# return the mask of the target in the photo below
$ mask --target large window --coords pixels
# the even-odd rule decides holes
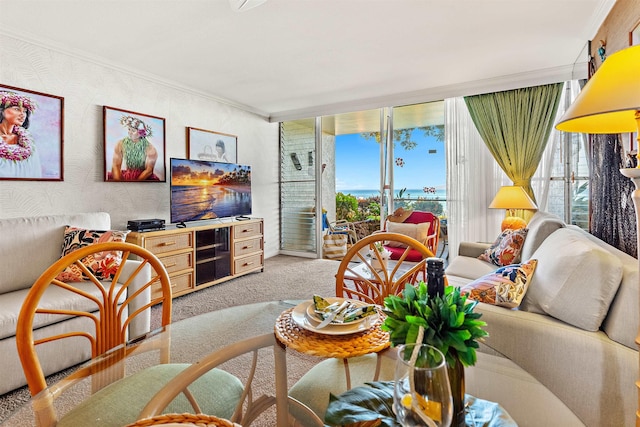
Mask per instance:
[[[440,216],[446,216],[446,180],[444,140],[444,102],[434,102],[393,108],[391,120],[380,127],[382,113],[374,114],[367,126],[357,126],[358,132],[340,134],[336,132],[335,147],[335,161],[336,191],[338,195],[338,217],[358,221],[378,217],[381,208],[392,210],[398,207],[409,207],[413,209],[430,211]],[[344,211],[340,206],[355,206],[353,202],[345,199],[349,196],[357,200],[357,211]],[[335,116],[337,122],[349,115]],[[391,132],[392,138],[387,138],[387,132]]]
[[[587,148],[585,138],[577,134],[568,134],[561,143],[553,147],[554,159],[550,180],[548,211],[564,218],[565,222],[576,225],[589,231],[589,174],[587,160]]]
[[[393,208],[402,207],[407,207],[417,210],[431,212],[441,217],[446,217],[446,165],[444,141],[444,102],[434,102],[429,103],[393,108],[393,177],[394,199]]]
[[[589,184],[590,176],[588,160],[588,143],[586,135],[582,134],[553,131],[545,156],[548,160],[548,175],[543,172],[537,175],[539,180],[549,180],[548,193],[546,211],[553,213],[564,219],[566,223],[577,225],[585,230],[589,230]],[[569,107],[579,92],[579,81],[569,81],[565,86],[558,113],[559,116]],[[545,169],[544,161],[540,168]]]

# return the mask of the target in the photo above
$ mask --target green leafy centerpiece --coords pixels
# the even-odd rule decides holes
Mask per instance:
[[[454,403],[454,426],[464,425],[464,367],[474,365],[477,360],[476,350],[479,346],[477,340],[489,335],[483,328],[487,324],[479,319],[482,314],[473,311],[477,303],[460,294],[460,290],[453,286],[446,286],[442,295],[429,295],[426,284],[421,282],[415,287],[408,283],[401,295],[386,296],[384,312],[387,316],[381,328],[389,332],[392,346],[421,341],[439,349],[446,357]]]
[[[477,340],[488,335],[482,328],[487,324],[479,319],[483,314],[474,312],[477,301],[468,300],[466,296],[460,294],[460,290],[453,286],[446,286],[442,296],[429,296],[426,284],[421,281],[416,288],[408,283],[401,295],[392,295],[385,298],[385,307],[384,311],[387,316],[381,328],[386,331],[390,332],[390,340],[393,346],[408,343],[415,343],[418,337],[420,326],[424,328],[423,342],[436,347],[444,354],[449,365],[454,365],[458,360],[465,366],[473,366],[477,360],[476,350],[479,346]]]

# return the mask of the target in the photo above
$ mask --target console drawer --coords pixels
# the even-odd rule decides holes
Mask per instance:
[[[234,238],[237,239],[245,238],[262,235],[261,222],[256,222],[252,223],[240,224],[234,225]]]
[[[192,252],[186,252],[179,254],[175,255],[171,255],[164,257],[160,258],[168,273],[172,273],[178,271],[193,268],[193,256]]]
[[[175,276],[170,277],[171,284],[172,296],[183,291],[190,290],[193,286],[193,272],[187,272],[189,273],[182,274]],[[161,297],[161,289],[160,285],[156,285],[152,287],[152,294],[151,296],[152,300]]]
[[[234,260],[234,274],[241,274],[245,272],[251,271],[263,267],[263,253],[253,255]]]
[[[193,234],[189,231],[184,233],[177,233],[159,236],[150,237],[145,239],[144,247],[155,254],[159,254],[193,247]]]
[[[259,237],[257,238],[245,240],[234,242],[234,254],[236,257],[257,252],[262,250],[262,238]]]

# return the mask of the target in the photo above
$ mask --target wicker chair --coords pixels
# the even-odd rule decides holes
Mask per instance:
[[[32,286],[24,302],[18,319],[16,337],[18,351],[33,400],[37,427],[87,425],[124,425],[135,420],[139,411],[153,394],[189,364],[170,364],[169,339],[150,338],[133,343],[128,341],[127,328],[132,318],[139,316],[155,304],[162,303],[161,325],[166,327],[171,321],[171,287],[167,271],[159,259],[149,251],[133,244],[109,242],[93,244],[76,250],[63,257],[47,269]],[[85,351],[88,346],[92,360],[62,380],[48,388],[40,363],[40,357],[56,357],[47,350],[47,343],[63,339],[67,345],[77,351]],[[216,371],[207,375],[199,387],[181,397],[171,409],[178,412],[191,409],[189,403],[197,393],[212,395],[211,390],[227,383],[228,403],[211,405],[212,410],[231,408],[230,414],[242,392],[238,379],[225,372]],[[88,258],[102,259],[105,253],[121,251],[122,262],[113,272],[112,280],[101,280],[83,264]],[[90,377],[89,396],[80,404],[59,418],[56,409],[56,400],[68,394],[80,393],[87,394],[85,385]],[[41,326],[74,316],[74,330],[69,329],[54,336],[42,336]],[[126,373],[127,359],[142,353],[155,360],[151,366],[132,375]],[[76,265],[88,279],[81,282],[67,283],[56,278],[68,267]],[[44,293],[54,293],[68,305],[62,309],[53,309],[42,302]],[[159,283],[161,296],[151,301],[151,287]],[[137,256],[142,262],[129,262],[129,256]],[[139,305],[138,297],[146,295],[146,303]],[[160,334],[169,337],[170,333]]]
[[[18,351],[31,394],[35,395],[48,386],[40,364],[36,347],[55,340],[69,340],[69,345],[78,345],[78,337],[87,339],[91,349],[91,357],[93,358],[127,342],[127,327],[134,317],[140,315],[156,303],[162,302],[162,327],[171,323],[171,288],[169,278],[165,268],[155,255],[135,244],[110,242],[89,245],[74,251],[63,257],[53,264],[37,279],[24,300],[17,323],[16,338]],[[91,257],[100,258],[106,253],[120,252],[122,261],[110,281],[99,280],[96,274],[88,269],[82,261]],[[77,326],[77,330],[69,331],[52,336],[36,338],[38,328],[44,325],[53,323],[73,315],[87,321]],[[45,292],[61,294],[57,299],[62,299],[63,295],[74,302],[67,307],[60,309],[48,307],[41,301]],[[80,268],[87,280],[69,284],[56,278],[69,267],[74,265]],[[141,306],[135,306],[137,299],[146,291],[150,296],[150,288],[155,283],[160,284],[162,291],[161,299],[155,301],[145,298],[147,303]],[[129,275],[125,268],[129,254],[141,257],[142,263]],[[146,284],[138,289],[129,289],[137,277],[142,277]]]
[[[244,392],[237,405],[234,413],[230,420],[243,426],[249,426],[259,415],[272,406],[276,406],[276,426],[281,427],[292,425],[299,425],[293,413],[303,414],[305,427],[324,426],[308,407],[296,400],[287,396],[287,385],[286,356],[284,348],[276,341],[274,334],[270,333],[231,344],[208,355],[179,374],[157,393],[140,413],[138,422],[143,424],[145,419],[153,419],[163,412],[171,401],[186,390],[197,380],[226,362],[236,359],[240,360],[247,355],[251,355],[251,364],[247,367],[243,384]],[[263,394],[254,400],[252,387],[257,371],[264,367],[264,363],[259,367],[259,355],[266,359],[267,371],[274,375],[275,395]],[[197,399],[191,402],[194,413],[201,413],[202,411]],[[262,349],[272,349],[270,353],[258,352]],[[273,354],[273,364],[269,363]],[[295,408],[291,412],[288,408]]]
[[[433,252],[416,240],[402,234],[394,233],[378,232],[364,238],[357,242],[347,253],[341,262],[336,275],[336,295],[364,301],[373,304],[383,305],[385,297],[392,294],[399,294],[404,288],[405,283],[415,283],[426,278],[426,258],[433,257]],[[376,246],[388,244],[391,241],[403,245],[403,250],[395,261],[385,261],[380,253],[376,250]],[[418,261],[408,261],[409,254],[419,253],[420,257]],[[383,264],[389,268],[379,268]]]
[[[218,417],[204,414],[193,414],[185,413],[183,414],[166,414],[142,419],[134,423],[128,425],[125,427],[152,427],[169,425],[172,426],[183,424],[188,426],[207,427],[242,427],[240,425]]]

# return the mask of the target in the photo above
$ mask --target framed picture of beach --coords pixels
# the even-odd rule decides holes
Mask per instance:
[[[57,96],[0,84],[0,180],[26,180],[63,181],[63,130],[64,98]]]
[[[211,161],[229,163],[237,163],[237,136],[197,128],[187,127],[186,132],[188,159]]]
[[[165,118],[104,106],[103,110],[104,142],[104,180],[110,182],[122,181],[129,182],[166,182],[165,155]]]

